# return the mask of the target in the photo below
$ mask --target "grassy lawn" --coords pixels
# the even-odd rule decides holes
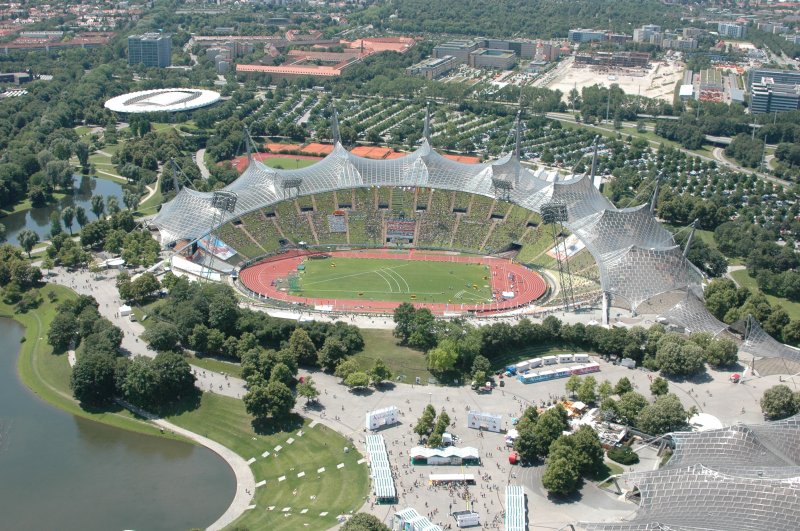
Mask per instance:
[[[301,272],[299,288],[293,293],[301,296],[323,298],[354,299],[392,301],[410,301],[442,303],[477,303],[489,300],[491,296],[490,281],[485,278],[488,274],[487,266],[477,264],[381,259],[343,258],[304,260],[305,271]]]
[[[342,452],[343,447],[352,447],[352,443],[332,430],[320,424],[310,428],[307,420],[302,427],[265,435],[256,433],[251,426],[251,417],[247,414],[241,401],[204,392],[199,409],[169,417],[171,422],[219,442],[247,459],[257,458],[251,466],[257,482],[266,480],[266,485],[258,488],[254,500],[255,508],[246,512],[235,524],[241,528],[279,530],[294,530],[299,529],[322,530],[334,527],[337,515],[360,509],[368,490],[369,482],[367,465],[356,463],[362,456],[356,451]],[[267,458],[261,457],[265,451],[271,452]],[[279,445],[283,447],[278,453],[273,450]],[[305,472],[305,477],[298,478],[297,473]],[[286,443],[290,437],[295,439],[292,444]],[[337,469],[338,463],[344,463],[344,468]],[[290,507],[291,511],[283,512],[284,507]],[[318,474],[317,470],[324,467],[325,471]],[[328,512],[325,517],[318,516],[323,512]],[[303,436],[296,435],[302,428]]]
[[[365,342],[365,349],[361,352],[357,353],[354,357],[364,369],[370,369],[374,364],[375,360],[379,358],[383,360],[393,373],[393,380],[397,381],[397,376],[402,376],[401,381],[408,383],[415,383],[415,378],[419,377],[422,384],[427,384],[428,378],[432,376],[427,367],[427,361],[423,353],[397,344],[397,340],[392,334],[392,330],[370,329],[360,329]]]
[[[137,213],[145,215],[151,213],[155,213],[157,208],[163,201],[161,189],[160,175],[159,178],[154,185],[156,188],[156,192],[149,198],[141,203],[137,209]]]
[[[766,293],[765,296],[771,305],[781,305],[792,320],[800,319],[800,303],[796,303],[784,298],[777,297]],[[756,280],[748,275],[747,270],[739,270],[731,272],[731,276],[739,285],[750,289],[755,292],[760,292]]]
[[[54,354],[46,339],[47,330],[56,313],[56,307],[60,302],[76,296],[73,291],[63,287],[49,284],[40,289],[44,302],[37,309],[25,314],[15,314],[13,308],[0,301],[0,316],[12,318],[21,323],[25,328],[25,340],[22,346],[18,363],[18,369],[21,381],[43,400],[69,413],[124,429],[151,435],[160,435],[160,430],[149,423],[137,419],[126,410],[117,410],[97,412],[86,411],[73,399],[69,384],[71,370],[67,358],[67,354]],[[54,302],[49,302],[48,293],[54,293],[56,297]]]
[[[321,159],[309,159],[289,157],[270,157],[263,160],[262,163],[269,167],[279,169],[295,169],[307,167],[316,163]]]

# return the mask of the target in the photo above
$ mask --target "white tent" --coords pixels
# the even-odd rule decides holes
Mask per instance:
[[[119,315],[122,316],[129,316],[132,312],[132,308],[127,305],[123,305],[119,307]]]
[[[399,409],[395,406],[391,406],[389,407],[372,411],[366,413],[366,429],[373,431],[385,426],[389,426],[398,423]]]
[[[483,428],[493,432],[501,432],[502,415],[475,411],[469,411],[468,416],[468,428],[479,429]]]

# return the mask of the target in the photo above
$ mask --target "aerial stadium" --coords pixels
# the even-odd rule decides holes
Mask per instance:
[[[242,176],[221,191],[206,193],[184,188],[163,207],[152,223],[159,231],[163,245],[194,243],[191,249],[225,246],[227,252],[215,255],[213,269],[238,272],[240,287],[253,297],[346,310],[386,311],[392,307],[369,303],[356,286],[354,299],[303,297],[305,261],[315,254],[335,259],[335,252],[368,249],[399,252],[395,259],[421,258],[424,249],[434,262],[445,257],[454,262],[456,251],[479,259],[487,269],[480,282],[457,284],[426,302],[445,305],[441,311],[497,312],[525,307],[545,297],[564,301],[566,307],[580,308],[584,304],[612,305],[634,312],[641,304],[669,293],[679,293],[676,302],[690,293],[702,298],[702,274],[687,259],[670,232],[656,222],[651,204],[618,210],[599,191],[591,174],[563,176],[522,166],[519,154],[519,133],[515,148],[497,161],[477,164],[460,163],[432,150],[430,118],[426,118],[421,146],[410,154],[385,161],[356,156],[341,145],[335,113],[333,119],[334,150],[317,164],[295,170],[272,169],[251,158]],[[409,302],[425,303],[425,297],[402,285]],[[479,301],[474,292],[485,288],[488,295]],[[504,269],[496,269],[498,260],[505,260]],[[461,290],[471,297],[454,298]],[[395,275],[392,265],[383,275]],[[294,279],[286,277],[293,267]],[[236,199],[223,200],[225,194]]]
[[[562,176],[528,168],[520,162],[519,124],[515,148],[496,161],[468,165],[436,152],[430,145],[431,128],[428,114],[420,148],[396,159],[373,160],[357,156],[342,146],[333,113],[333,151],[318,163],[296,170],[271,169],[248,155],[248,165],[239,178],[219,192],[206,193],[184,188],[152,220],[164,246],[174,249],[172,266],[210,278],[233,278],[242,293],[271,305],[298,305],[313,312],[387,312],[404,300],[442,315],[535,315],[543,305],[580,312],[583,305],[602,308],[602,324],[609,324],[612,308],[635,315],[647,314],[681,331],[731,335],[739,341],[741,355],[759,375],[800,373],[800,352],[773,340],[751,316],[737,329],[716,319],[703,305],[703,277],[668,231],[655,219],[653,202],[632,208],[616,209],[599,190],[593,174]],[[670,462],[658,470],[625,474],[613,478],[618,493],[634,503],[635,513],[625,521],[577,524],[591,531],[644,531],[666,529],[795,529],[800,513],[800,486],[800,415],[787,420],[757,425],[743,425],[697,433],[672,433],[663,440],[675,450]]]
[[[167,88],[133,92],[114,97],[106,101],[104,105],[109,110],[120,113],[132,114],[139,113],[170,112],[188,111],[212,105],[220,100],[220,94],[213,91],[201,89]]]

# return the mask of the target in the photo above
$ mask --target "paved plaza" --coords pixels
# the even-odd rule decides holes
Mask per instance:
[[[448,512],[471,508],[481,514],[481,522],[486,528],[501,527],[505,488],[508,484],[522,484],[526,488],[531,529],[554,529],[578,521],[612,521],[631,515],[637,507],[587,482],[578,497],[562,502],[551,501],[541,485],[540,475],[544,467],[510,466],[502,434],[477,431],[466,427],[467,408],[503,415],[503,427],[511,427],[511,416],[518,416],[529,404],[541,405],[552,399],[565,396],[564,379],[525,385],[515,379],[506,379],[506,386],[487,395],[479,394],[465,386],[460,388],[399,384],[366,394],[351,393],[335,377],[319,372],[311,372],[321,393],[319,409],[307,409],[301,413],[327,425],[351,438],[363,453],[366,412],[395,405],[401,409],[401,423],[375,432],[385,437],[391,464],[395,472],[399,501],[398,505],[376,505],[368,501],[364,509],[385,520],[396,510],[409,506],[430,517],[433,522],[443,526],[456,523]],[[687,408],[694,405],[702,411],[716,416],[726,425],[742,422],[759,422],[763,420],[758,402],[764,390],[778,382],[778,376],[748,380],[734,385],[728,380],[730,372],[708,371],[708,381],[701,383],[670,383],[670,391],[678,395]],[[417,445],[418,439],[412,428],[429,402],[439,411],[444,408],[453,422],[449,431],[458,437],[457,447],[471,446],[480,450],[482,465],[478,467],[440,466],[415,466],[410,464],[408,450]],[[629,378],[637,391],[648,397],[651,372],[637,369],[633,370],[600,361],[602,371],[593,375],[599,382],[607,378],[613,383],[624,376]],[[477,484],[466,489],[429,488],[427,478],[431,473],[470,473],[475,475]],[[658,460],[654,450],[643,448],[639,452],[643,460],[631,470],[650,470],[657,468]]]

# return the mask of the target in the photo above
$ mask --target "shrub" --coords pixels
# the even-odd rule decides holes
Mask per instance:
[[[621,447],[615,447],[611,448],[607,451],[607,455],[611,460],[624,465],[631,465],[639,462],[639,456],[627,446],[623,446]]]

